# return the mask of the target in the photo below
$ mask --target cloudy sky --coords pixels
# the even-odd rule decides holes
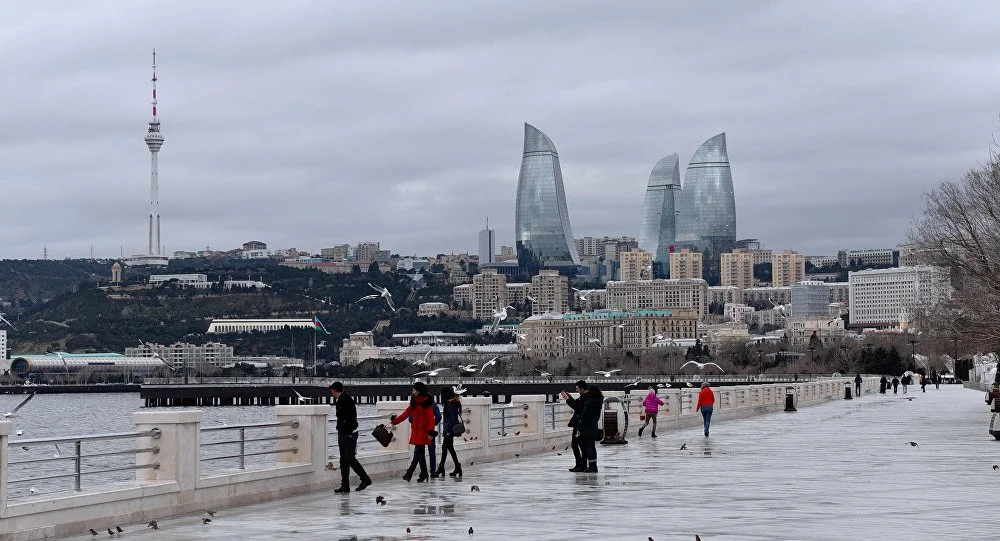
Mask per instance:
[[[1000,5],[994,2],[664,2],[550,1],[447,2],[205,1],[163,2],[23,2],[4,5],[0,28],[0,258],[40,258],[45,245],[51,258],[126,255],[145,250],[150,157],[143,140],[149,118],[151,49],[158,49],[160,116],[166,141],[160,156],[162,235],[167,250],[228,249],[255,238],[274,248],[310,249],[374,239],[403,255],[476,250],[476,235],[488,215],[499,244],[511,244],[523,121],[547,132],[559,149],[574,235],[637,235],[639,213],[650,168],[660,157],[677,151],[682,169],[701,141],[726,131],[737,201],[738,236],[759,238],[771,248],[832,255],[839,248],[887,247],[899,243],[921,206],[920,195],[943,180],[957,178],[985,157],[997,128],[1000,100],[1000,41],[995,38]]]

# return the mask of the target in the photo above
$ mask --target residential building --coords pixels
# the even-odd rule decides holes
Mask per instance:
[[[700,325],[698,328],[698,337],[704,346],[708,347],[713,354],[718,354],[721,348],[727,344],[734,343],[746,343],[750,338],[748,325],[741,321],[729,322],[711,325]]]
[[[822,348],[838,345],[846,336],[846,331],[844,327],[844,320],[837,317],[831,319],[828,315],[803,317],[793,316],[788,319],[786,326],[786,334],[792,347],[804,347],[809,346],[813,336],[817,338]]]
[[[661,268],[667,264],[676,238],[676,211],[675,200],[681,188],[678,155],[672,154],[659,160],[654,166],[650,174],[640,218],[639,237],[638,243],[641,250],[652,254],[652,259],[659,264]]]
[[[727,303],[743,303],[743,289],[735,286],[712,286],[708,287],[708,300],[709,304],[715,304],[724,305]]]
[[[677,309],[665,310],[599,310],[591,312],[561,314],[550,312],[531,316],[521,323],[517,331],[526,337],[518,342],[518,351],[522,357],[549,359],[590,354],[599,355],[600,347],[615,347],[630,351],[638,351],[652,347],[656,335],[679,339],[696,338],[698,315],[694,310]]]
[[[730,252],[720,254],[720,283],[724,286],[733,286],[743,289],[754,287],[755,283],[754,274],[754,267],[756,263],[757,253],[743,249],[737,249]]]
[[[346,244],[340,244],[329,248],[321,248],[320,255],[325,258],[335,261],[347,261],[350,253],[350,245]]]
[[[516,259],[516,252],[514,247],[508,246],[500,246],[500,252],[497,256],[496,261],[504,261],[512,259]]]
[[[314,321],[310,319],[276,318],[268,319],[224,319],[213,319],[210,323],[206,333],[210,334],[219,333],[239,333],[257,331],[264,332],[279,331],[291,328],[314,328]]]
[[[467,272],[458,264],[454,264],[449,271],[448,283],[452,285],[457,285],[466,284],[470,282]]]
[[[676,226],[677,232],[676,244],[681,247],[695,248],[703,254],[704,271],[703,276],[711,285],[718,285],[720,278],[719,266],[721,253],[732,251],[736,240],[736,210],[733,184],[727,151],[725,133],[721,133],[704,142],[694,154],[688,164],[682,189],[678,198]]]
[[[506,276],[500,274],[494,269],[486,268],[473,277],[471,306],[472,306],[472,318],[487,320],[492,319],[493,315],[498,308],[509,305],[509,300]]]
[[[818,269],[832,266],[839,263],[839,258],[836,256],[805,256],[805,261]]]
[[[624,236],[618,237],[604,236],[602,237],[585,237],[575,239],[575,244],[579,253],[581,258],[596,259],[603,258],[607,261],[619,261],[619,254],[628,252],[634,249],[639,249],[639,243],[635,238]]]
[[[651,253],[637,249],[634,249],[620,254],[619,279],[625,281],[632,280],[649,279],[653,278],[652,271],[653,257]]]
[[[791,300],[791,295],[790,286],[780,286],[776,287],[773,286],[769,287],[757,287],[747,288],[743,290],[744,302],[749,304],[754,303],[778,305],[790,304]]]
[[[791,305],[791,315],[796,318],[805,317],[824,317],[828,315],[830,301],[830,289],[824,282],[814,281],[802,281],[790,287]]]
[[[527,300],[527,297],[530,293],[532,284],[528,282],[521,282],[517,283],[506,283],[507,297],[507,304],[517,306],[524,306]]]
[[[360,242],[355,249],[355,261],[376,261],[376,257],[377,253],[380,249],[379,242]]]
[[[805,264],[804,255],[792,250],[785,250],[781,253],[776,253],[772,254],[772,286],[777,287],[788,286],[805,280]]]
[[[708,297],[708,284],[702,279],[654,279],[652,280],[622,281],[610,281],[606,283],[607,299],[606,308],[614,310],[659,309],[688,308],[694,309],[700,319],[707,315]]]
[[[829,303],[839,303],[848,304],[850,300],[850,282],[824,282],[824,285],[828,288],[829,294]]]
[[[748,315],[756,310],[752,307],[744,304],[736,303],[726,303],[724,306],[724,310],[723,314],[726,319],[734,322],[743,323]]]
[[[703,254],[684,247],[683,249],[673,251],[669,255],[669,277],[673,279],[701,279],[703,276]]]
[[[321,259],[311,258],[300,258],[297,260],[286,260],[281,262],[280,265],[299,269],[312,268],[328,274],[350,274],[356,265],[363,272],[367,271],[371,261],[326,261]],[[393,271],[393,266],[386,261],[377,263],[380,272],[385,273]]]
[[[551,139],[535,127],[525,123],[523,153],[519,175],[515,209],[515,238],[519,264],[529,275],[544,267],[562,267],[579,265],[580,261],[573,239],[558,153]]]
[[[453,288],[452,302],[461,307],[467,307],[471,308],[472,302],[472,284],[466,283],[466,284],[458,285]]]
[[[851,327],[896,327],[907,321],[919,310],[927,309],[951,297],[952,289],[948,269],[942,267],[916,266],[856,271],[849,273],[850,292],[849,305],[850,309],[849,318]]]
[[[840,250],[838,253],[838,261],[841,267],[845,268],[852,267],[888,267],[898,265],[898,254],[892,249],[886,248],[884,249],[862,249],[858,250],[850,249]]]
[[[202,345],[198,345],[182,342],[177,342],[168,346],[154,343],[125,348],[125,357],[158,357],[171,368],[178,369],[186,366],[191,369],[202,371],[211,368],[217,368],[234,364],[234,347],[217,342],[208,342]]]
[[[530,296],[535,300],[531,304],[531,311],[532,315],[548,312],[556,312],[561,313],[569,311],[569,289],[568,278],[559,274],[558,270],[541,270],[538,275],[532,277],[530,287]]]

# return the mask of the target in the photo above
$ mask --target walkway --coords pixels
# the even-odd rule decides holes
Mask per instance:
[[[984,539],[996,528],[996,489],[1000,474],[992,465],[1000,461],[1000,444],[987,434],[990,415],[981,393],[953,385],[907,395],[873,396],[714,425],[711,438],[702,437],[700,428],[661,433],[657,440],[633,437],[630,445],[599,448],[601,474],[573,474],[565,470],[572,465],[571,452],[562,450],[519,460],[465,466],[465,481],[437,480],[426,485],[395,480],[379,482],[364,492],[343,496],[326,492],[236,509],[220,509],[212,523],[203,526],[200,515],[160,519],[158,532],[141,525],[124,525],[128,538],[184,540],[223,539],[523,539],[619,539],[692,540],[697,532],[704,541],[739,540],[950,539]],[[386,496],[386,506],[375,505],[376,495]],[[470,485],[481,486],[481,492],[470,492]]]

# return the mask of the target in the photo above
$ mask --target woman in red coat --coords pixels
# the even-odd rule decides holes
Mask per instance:
[[[400,414],[390,418],[391,424],[396,425],[410,418],[412,419],[409,443],[414,446],[413,458],[409,467],[402,478],[409,482],[418,464],[421,470],[417,482],[426,482],[429,477],[425,454],[425,448],[437,435],[433,410],[434,403],[425,384],[418,381],[413,384],[412,395],[409,406]]]

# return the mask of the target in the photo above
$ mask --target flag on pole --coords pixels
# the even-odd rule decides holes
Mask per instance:
[[[321,332],[325,334],[330,334],[330,332],[326,330],[325,326],[322,323],[317,316],[314,315],[314,328],[316,332]]]

